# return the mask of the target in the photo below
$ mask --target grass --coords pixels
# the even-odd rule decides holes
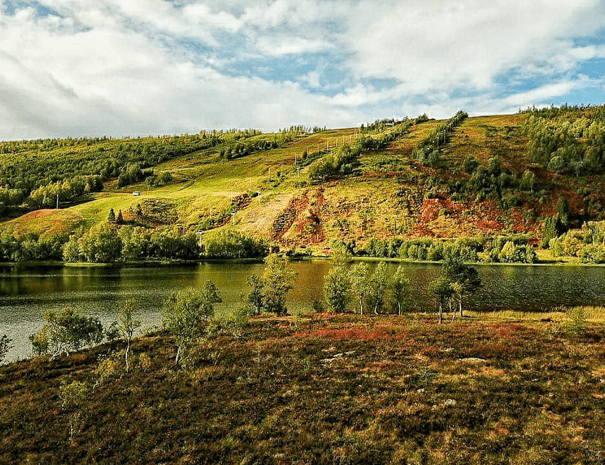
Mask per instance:
[[[119,347],[106,345],[51,362],[41,358],[0,367],[0,463],[361,463],[492,464],[602,463],[605,449],[605,325],[602,320],[587,324],[583,331],[569,331],[556,322],[535,321],[517,314],[514,322],[484,315],[438,326],[433,315],[414,314],[401,317],[314,314],[303,318],[256,318],[245,328],[221,326],[199,344],[193,366],[185,372],[174,367],[175,348],[172,339],[161,332],[139,338],[134,344],[134,370],[126,374],[120,364],[98,371],[99,363]],[[62,385],[78,381],[86,387],[85,401],[64,406],[59,395]]]

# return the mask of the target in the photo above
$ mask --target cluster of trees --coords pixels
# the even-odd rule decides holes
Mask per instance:
[[[480,278],[476,269],[466,264],[458,258],[451,258],[444,261],[441,267],[438,278],[431,285],[430,290],[435,297],[438,305],[439,318],[439,322],[443,323],[443,309],[448,304],[452,317],[452,321],[455,317],[455,305],[457,304],[460,317],[464,317],[463,310],[463,299],[467,296],[475,292],[481,287],[482,283]]]
[[[605,106],[591,107],[579,107],[563,106],[559,108],[554,107],[538,110],[534,108],[525,111],[530,115],[524,123],[524,131],[530,138],[529,151],[531,159],[553,172],[578,176],[591,172],[601,172],[605,166]]]
[[[455,128],[461,124],[463,120],[467,118],[468,114],[464,111],[460,111],[447,121],[439,125],[426,137],[420,142],[413,154],[414,158],[420,161],[427,166],[437,166],[440,159],[441,147],[447,143],[451,134]]]
[[[359,130],[363,133],[374,132],[382,132],[386,129],[410,121],[409,117],[405,117],[400,120],[393,118],[376,119],[373,123],[362,124]],[[419,116],[413,120],[413,124],[419,124],[430,120],[426,113]]]
[[[205,239],[201,242],[194,231],[183,232],[178,228],[170,228],[159,230],[152,230],[142,227],[126,225],[121,226],[114,213],[115,220],[100,224],[88,230],[71,235],[63,247],[63,259],[68,262],[99,262],[104,263],[120,261],[159,260],[194,260],[202,258],[258,258],[268,255],[268,246],[265,240],[247,236],[235,231],[222,231]]]
[[[246,305],[244,309],[247,315],[257,315],[267,311],[279,315],[284,315],[287,313],[286,300],[286,295],[292,287],[295,274],[288,266],[288,258],[277,254],[270,254],[265,259],[265,270],[261,276],[255,275],[248,276],[247,283],[251,289],[246,298]]]
[[[145,181],[148,186],[153,187],[160,187],[169,184],[173,181],[173,177],[171,173],[167,171],[165,171],[157,175],[153,174],[150,176],[146,177]]]
[[[57,206],[57,203],[68,202],[84,194],[95,192],[99,192],[103,190],[103,180],[101,176],[97,175],[92,175],[88,176],[76,176],[75,178],[59,181],[42,186],[32,191],[27,199],[27,204],[34,209],[45,208],[43,207],[53,208]]]
[[[120,188],[143,181],[145,179],[153,175],[153,170],[149,169],[145,170],[142,170],[140,165],[136,163],[125,166],[118,178],[118,187]]]
[[[205,238],[201,243],[193,231],[183,232],[178,228],[151,230],[144,227],[124,225],[121,212],[117,215],[111,210],[108,221],[85,231],[81,229],[71,234],[40,235],[36,233],[18,234],[7,231],[0,231],[0,262],[18,262],[51,260],[71,262],[107,263],[119,261],[125,262],[147,260],[194,260],[202,258],[263,258],[269,253],[269,246],[265,240],[245,235],[236,231],[223,231]]]
[[[373,273],[370,273],[369,266],[365,263],[360,263],[348,268],[346,256],[335,257],[334,264],[324,278],[324,288],[325,298],[329,311],[339,313],[346,312],[352,309],[359,310],[360,315],[370,311],[376,314],[382,313],[388,309],[400,314],[404,311],[406,298],[408,294],[409,282],[403,273],[403,269],[400,265],[395,274],[390,278],[387,271],[387,264],[383,262],[376,267]]]
[[[61,355],[67,355],[71,352],[79,350],[83,347],[99,344],[104,340],[105,334],[103,330],[103,326],[98,318],[84,316],[71,309],[67,308],[62,311],[57,312],[50,310],[45,313],[43,317],[45,323],[42,329],[29,337],[35,354],[40,355],[47,354],[54,358]]]
[[[529,264],[537,262],[537,256],[535,250],[529,243],[529,237],[522,235],[509,236],[511,237],[502,236],[493,239],[490,245],[486,250],[486,261],[490,262],[509,263],[525,263]]]
[[[43,316],[44,324],[41,330],[29,336],[33,351],[37,355],[48,355],[53,359],[61,355],[68,355],[85,347],[93,346],[104,341],[114,341],[120,338],[124,343],[123,353],[126,372],[131,368],[129,358],[131,350],[131,343],[137,330],[141,327],[141,321],[134,319],[134,305],[132,301],[126,301],[115,314],[117,318],[109,327],[105,328],[97,317],[89,317],[69,308],[56,312],[52,310],[47,311]]]
[[[472,239],[470,238],[461,238],[455,241],[448,241],[438,240],[431,238],[426,238],[406,240],[397,237],[390,240],[382,240],[374,238],[367,242],[363,248],[354,250],[354,255],[366,255],[375,257],[408,259],[422,261],[426,260],[433,261],[441,261],[449,257],[460,257],[464,260],[470,262],[475,262],[479,261],[478,252],[482,252],[485,244],[485,238]]]
[[[537,259],[534,249],[529,243],[529,237],[522,235],[496,237],[492,239],[482,236],[471,238],[459,238],[453,241],[428,237],[408,240],[398,237],[388,240],[383,240],[373,237],[362,246],[357,246],[355,242],[345,243],[334,240],[331,245],[334,250],[344,248],[348,254],[355,256],[366,256],[384,258],[395,258],[419,261],[446,261],[454,259],[458,259],[464,262],[478,262],[483,261],[478,254],[485,252],[485,261],[490,262],[515,263],[535,263]]]
[[[549,247],[554,257],[575,257],[586,263],[605,263],[605,221],[595,222],[585,222],[580,229],[570,229],[559,237],[552,238],[549,242]]]
[[[520,175],[513,173],[509,168],[503,168],[499,158],[491,157],[483,164],[475,157],[471,155],[465,159],[463,166],[465,172],[470,175],[470,179],[463,178],[451,179],[442,187],[447,189],[453,201],[463,200],[470,196],[479,202],[490,198],[496,200],[499,206],[506,210],[521,205],[525,197],[536,196],[540,199],[544,198],[546,193],[539,184],[534,173],[529,168]],[[430,178],[431,184],[438,185],[442,184],[439,177]]]
[[[1,187],[0,185],[0,215],[3,215],[8,205],[20,205],[26,197],[26,192],[22,189],[13,189],[7,186]]]
[[[228,160],[249,155],[253,153],[275,149],[280,147],[280,144],[277,139],[271,140],[262,140],[246,143],[237,143],[231,147],[227,147],[220,150],[219,156]]]
[[[403,268],[400,264],[393,276],[389,276],[386,263],[381,262],[371,274],[367,263],[360,263],[351,267],[347,266],[347,255],[340,251],[336,256],[332,267],[324,278],[324,287],[325,299],[330,311],[335,312],[344,312],[349,311],[350,303],[354,304],[353,308],[361,314],[370,311],[376,314],[389,310],[400,315],[404,310],[406,300],[409,294],[409,281],[405,276]],[[431,291],[435,296],[439,311],[439,322],[443,321],[443,307],[449,305],[450,311],[455,315],[453,309],[455,305],[463,318],[463,299],[470,294],[476,292],[481,285],[481,281],[475,268],[466,264],[460,257],[448,257],[442,264],[438,278],[431,285]]]
[[[204,237],[202,244],[202,252],[205,257],[210,258],[258,258],[265,257],[269,251],[269,247],[267,243],[264,239],[245,235],[236,231],[224,230],[208,237]]]
[[[4,189],[20,191],[4,197],[0,200],[4,206],[20,205],[29,195],[34,193],[31,206],[38,209],[41,204],[51,206],[44,199],[48,199],[54,194],[54,202],[58,193],[68,199],[74,198],[73,192],[80,192],[79,185],[84,181],[86,191],[92,192],[101,190],[100,182],[110,179],[122,177],[121,186],[142,180],[146,177],[140,171],[171,159],[220,144],[241,140],[256,135],[257,131],[243,131],[219,132],[215,131],[192,135],[155,137],[131,139],[76,139],[9,142],[0,143],[0,152],[5,154],[0,160],[0,185]],[[77,179],[77,186],[67,189],[63,186],[65,182],[72,183]],[[92,182],[87,181],[93,176],[97,178]]]
[[[323,157],[309,166],[309,175],[310,179],[316,181],[338,176],[343,176],[352,173],[354,168],[358,163],[358,158],[363,151],[359,144],[353,144],[352,146],[344,145],[335,149],[329,154]]]
[[[413,120],[406,118],[401,122],[394,126],[391,131],[383,133],[377,137],[364,136],[354,142],[350,145],[344,145],[335,149],[325,156],[311,164],[309,168],[309,176],[312,181],[324,180],[333,177],[351,174],[358,163],[358,159],[361,154],[368,151],[379,150],[386,147],[398,138],[407,133],[410,127],[417,122],[420,117]]]
[[[20,262],[31,261],[54,260],[61,260],[63,255],[63,247],[69,238],[68,234],[59,234],[44,236],[34,233],[28,233],[22,235],[7,231],[0,231],[0,262]]]
[[[177,228],[152,231],[142,227],[122,226],[107,222],[99,225],[85,232],[81,231],[71,236],[63,249],[63,259],[68,262],[99,262],[103,263],[119,261],[190,259],[198,259],[201,255],[201,250],[196,235],[190,232],[184,234]]]

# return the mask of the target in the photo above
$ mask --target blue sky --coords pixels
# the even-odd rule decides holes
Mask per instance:
[[[602,105],[605,101],[605,0],[410,0],[388,1],[364,0],[248,0],[199,1],[179,0],[50,0],[28,1],[0,0],[0,139],[79,136],[194,133],[206,128],[254,127],[269,131],[295,124],[345,127],[385,117],[415,116],[425,112],[432,117],[449,117],[461,108],[474,115],[516,112],[519,108],[565,103]]]

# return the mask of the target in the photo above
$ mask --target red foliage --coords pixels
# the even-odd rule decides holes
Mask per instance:
[[[394,331],[384,327],[376,327],[372,328],[366,327],[351,327],[349,328],[328,328],[317,330],[310,332],[300,332],[292,335],[297,338],[327,338],[337,340],[361,340],[366,341],[381,340],[402,340],[405,336],[404,332],[396,333]]]

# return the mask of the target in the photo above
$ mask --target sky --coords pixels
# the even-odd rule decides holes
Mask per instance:
[[[126,136],[197,133],[204,129],[256,128],[268,131],[294,125],[348,127],[381,118],[413,117],[425,113],[434,118],[448,118],[461,109],[472,115],[512,113],[532,105],[605,104],[605,0],[220,0],[193,1],[185,0],[0,0],[0,140],[65,137]]]

